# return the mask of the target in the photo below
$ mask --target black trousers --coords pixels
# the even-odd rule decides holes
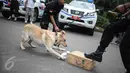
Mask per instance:
[[[18,12],[19,8],[17,6],[14,6],[10,7],[10,17],[13,13],[15,16],[16,17],[18,17]]]
[[[50,17],[50,15],[48,13],[44,12],[42,18],[40,22],[40,25],[42,29],[48,29],[49,23],[51,22]],[[54,15],[54,19],[56,23],[56,25],[60,28],[58,29],[63,29],[61,26],[61,25],[58,20],[58,14],[56,15]],[[54,33],[55,31],[53,26],[53,28]]]
[[[97,49],[98,50],[102,52],[105,51],[106,47],[108,47],[108,46],[113,39],[116,34],[121,32],[125,32],[125,34],[122,40],[119,49],[120,47],[120,51],[123,63],[128,72],[129,73],[130,73],[130,56],[129,58],[130,52],[130,20],[126,19],[121,19],[123,20],[118,20],[113,22],[105,28],[105,29],[102,35],[101,39],[100,44]]]
[[[3,5],[3,1],[0,1],[0,9],[1,9]]]

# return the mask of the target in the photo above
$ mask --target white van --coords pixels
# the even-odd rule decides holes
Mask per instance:
[[[81,27],[85,27],[90,29],[89,34],[92,35],[94,34],[94,29],[96,24],[97,18],[97,12],[96,12],[97,10],[93,1],[94,0],[72,0],[69,4],[65,4],[65,5],[63,9],[63,10],[60,11],[59,15],[58,19],[59,17],[59,22],[62,23],[64,23],[71,26],[72,25],[80,26]]]
[[[34,10],[35,8],[34,13],[34,20],[32,21],[35,21],[39,18],[41,18],[45,7],[45,3],[44,5],[45,0],[36,0],[35,4],[34,8],[35,6]],[[2,15],[5,17],[9,17],[10,6],[10,2],[7,1],[9,0],[5,0],[3,4],[2,11]],[[25,0],[18,0],[20,4],[19,7],[19,16],[25,16],[25,7],[24,6]]]

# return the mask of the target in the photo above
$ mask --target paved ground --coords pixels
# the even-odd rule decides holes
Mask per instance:
[[[2,63],[1,68],[2,66],[2,69],[0,73],[125,73],[125,70],[121,59],[119,50],[118,46],[114,44],[110,44],[103,56],[103,62],[101,63],[96,63],[96,67],[91,71],[88,71],[78,67],[70,65],[71,64],[66,63],[66,61],[62,61],[49,54],[42,48],[30,48],[24,51],[23,51],[19,48],[20,40],[20,36],[21,36],[24,24],[22,23],[24,22],[23,19],[19,19],[17,22],[11,21],[13,20],[9,21],[7,19],[2,17],[2,15],[0,15],[0,59],[0,64]],[[84,52],[88,52],[89,53],[96,50],[97,45],[98,46],[100,38],[102,34],[103,33],[95,32],[94,36],[90,36],[86,34],[82,33],[81,29],[66,29],[67,37],[67,42],[69,47],[72,51],[77,50]],[[39,21],[35,24],[39,25]],[[76,32],[79,31],[80,31],[80,32]],[[78,31],[75,31],[76,30]]]

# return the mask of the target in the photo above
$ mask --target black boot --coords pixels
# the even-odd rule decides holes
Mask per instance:
[[[89,54],[84,53],[84,56],[87,58],[100,62],[102,62],[102,56],[103,52],[101,52],[97,50],[98,51],[93,52]]]

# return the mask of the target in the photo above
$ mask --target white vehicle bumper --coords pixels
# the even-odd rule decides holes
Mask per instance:
[[[2,11],[10,11],[10,8],[4,7],[2,7]]]
[[[64,23],[70,23],[71,26],[71,24],[74,25],[84,27],[92,29],[95,27],[97,19],[97,15],[95,12],[95,16],[90,16],[92,17],[88,16],[90,17],[83,17],[79,20],[74,20],[70,17],[74,16],[72,14],[68,14],[68,13],[62,10],[61,11],[59,14],[59,22]]]

